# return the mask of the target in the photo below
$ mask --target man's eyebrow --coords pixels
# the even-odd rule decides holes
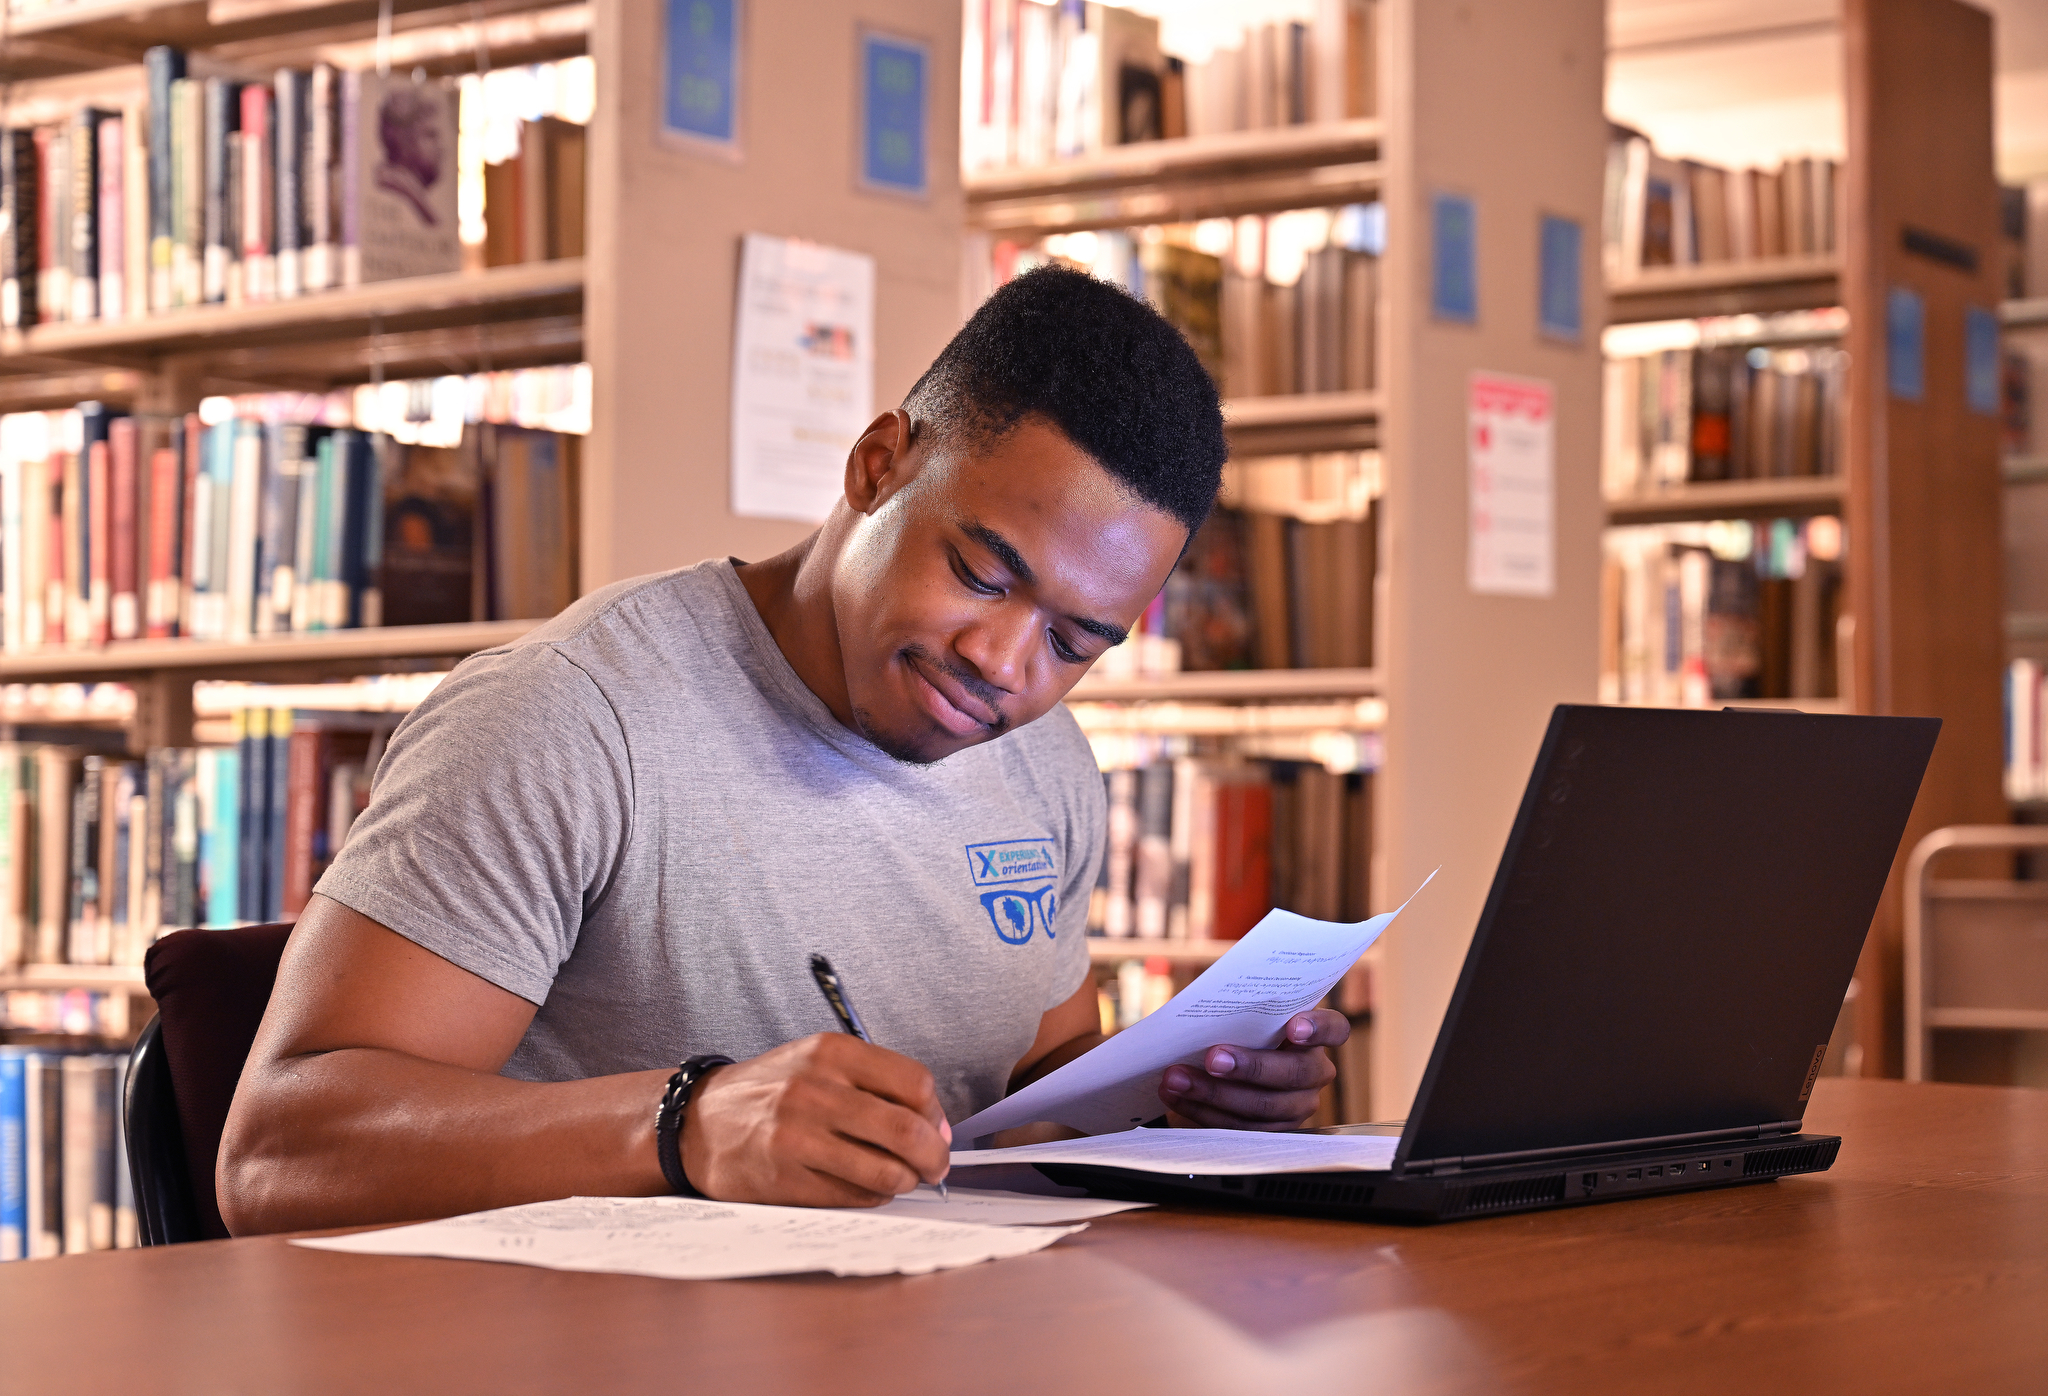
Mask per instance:
[[[1028,586],[1035,586],[1038,581],[1035,571],[1011,542],[997,531],[981,523],[970,521],[962,525],[962,530],[994,555],[1017,580]],[[1078,616],[1068,616],[1069,620],[1080,629],[1108,641],[1112,646],[1124,643],[1128,637],[1127,629],[1111,623]]]

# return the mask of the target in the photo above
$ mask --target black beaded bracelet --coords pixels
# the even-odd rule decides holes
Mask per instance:
[[[656,1122],[656,1141],[659,1164],[673,1194],[697,1199],[703,1196],[687,1180],[680,1156],[679,1135],[685,1112],[696,1084],[712,1068],[733,1064],[733,1059],[720,1055],[698,1055],[686,1059],[669,1079],[658,1108]]]

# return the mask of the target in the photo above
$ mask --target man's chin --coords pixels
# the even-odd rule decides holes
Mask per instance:
[[[855,707],[854,716],[861,735],[884,754],[901,763],[917,766],[929,766],[989,738],[984,736],[961,739],[939,731],[908,733],[890,730],[869,710]]]

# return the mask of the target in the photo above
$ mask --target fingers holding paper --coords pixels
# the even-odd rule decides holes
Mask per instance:
[[[1350,1024],[1342,1014],[1326,1008],[1296,1014],[1283,1028],[1281,1046],[1268,1050],[1222,1045],[1209,1048],[1200,1066],[1175,1065],[1167,1069],[1158,1091],[1172,1125],[1185,1127],[1281,1130],[1298,1128],[1314,1114],[1322,1090],[1336,1077],[1327,1050],[1348,1040]]]

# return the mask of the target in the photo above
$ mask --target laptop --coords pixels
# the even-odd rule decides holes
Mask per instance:
[[[1057,1182],[1133,1200],[1212,1203],[1371,1220],[1442,1221],[1741,1184],[1827,1170],[1841,1139],[1802,1132],[1802,1117],[1940,728],[1938,719],[1811,715],[1781,710],[1684,711],[1565,705],[1555,710],[1408,1119],[1395,1125],[1338,1126],[1332,1133],[1400,1133],[1387,1170],[1238,1176],[1163,1175],[1090,1165],[1039,1164]]]

